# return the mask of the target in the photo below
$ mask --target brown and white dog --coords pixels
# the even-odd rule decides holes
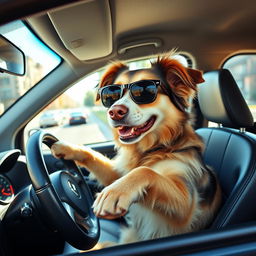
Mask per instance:
[[[97,96],[108,106],[108,120],[113,129],[114,137],[118,153],[115,158],[111,160],[97,152],[85,147],[58,142],[52,146],[52,152],[55,156],[74,160],[79,164],[87,168],[105,188],[97,196],[93,206],[95,214],[100,218],[113,219],[126,215],[130,218],[129,228],[123,230],[120,243],[137,241],[156,238],[203,229],[210,224],[220,204],[221,193],[219,185],[213,172],[203,164],[201,157],[203,149],[203,143],[191,126],[186,109],[189,105],[189,100],[196,90],[196,84],[204,81],[200,71],[185,67],[173,57],[164,55],[152,63],[152,68],[129,71],[128,67],[121,63],[112,64],[107,70],[100,83],[100,88],[107,88],[102,94]],[[121,95],[119,88],[124,84]],[[105,87],[115,83],[115,87]],[[153,84],[151,89],[149,80]],[[148,91],[144,90],[144,83]]]

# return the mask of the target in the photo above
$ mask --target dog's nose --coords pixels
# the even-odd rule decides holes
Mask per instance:
[[[109,114],[111,119],[117,121],[121,120],[125,117],[128,112],[128,108],[126,106],[122,105],[116,105],[112,106],[108,112]]]

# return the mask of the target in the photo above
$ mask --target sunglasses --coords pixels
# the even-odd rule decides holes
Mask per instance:
[[[156,88],[161,84],[160,80],[141,80],[136,82],[128,84],[119,85],[115,84],[106,86],[99,89],[98,91],[98,95],[100,96],[103,106],[107,108],[110,108],[115,102],[123,97],[125,89],[128,89],[129,91],[130,96],[135,103],[140,104],[146,104],[154,102],[157,96],[158,89]]]

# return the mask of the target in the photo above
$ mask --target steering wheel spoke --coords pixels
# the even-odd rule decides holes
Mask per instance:
[[[94,220],[88,215],[84,217],[79,214],[76,209],[75,210],[72,206],[65,202],[62,202],[63,205],[69,215],[76,224],[80,226],[79,227],[83,229],[88,233],[92,232],[95,233],[96,231],[94,227],[96,226],[95,220]]]
[[[75,222],[75,212],[74,208],[67,203],[66,202],[62,202],[62,204],[67,212],[74,222]]]

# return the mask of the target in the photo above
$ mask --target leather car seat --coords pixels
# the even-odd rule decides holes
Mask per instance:
[[[206,164],[214,168],[220,181],[223,197],[223,201],[222,206],[216,218],[212,224],[211,228],[219,228],[249,221],[255,220],[256,216],[256,136],[250,132],[246,132],[246,128],[253,127],[254,123],[252,115],[231,73],[226,69],[221,69],[208,72],[204,74],[205,82],[200,85],[198,91],[198,97],[200,108],[205,118],[209,121],[220,124],[218,128],[201,128],[196,131],[202,138],[205,143],[205,149],[203,157]]]

